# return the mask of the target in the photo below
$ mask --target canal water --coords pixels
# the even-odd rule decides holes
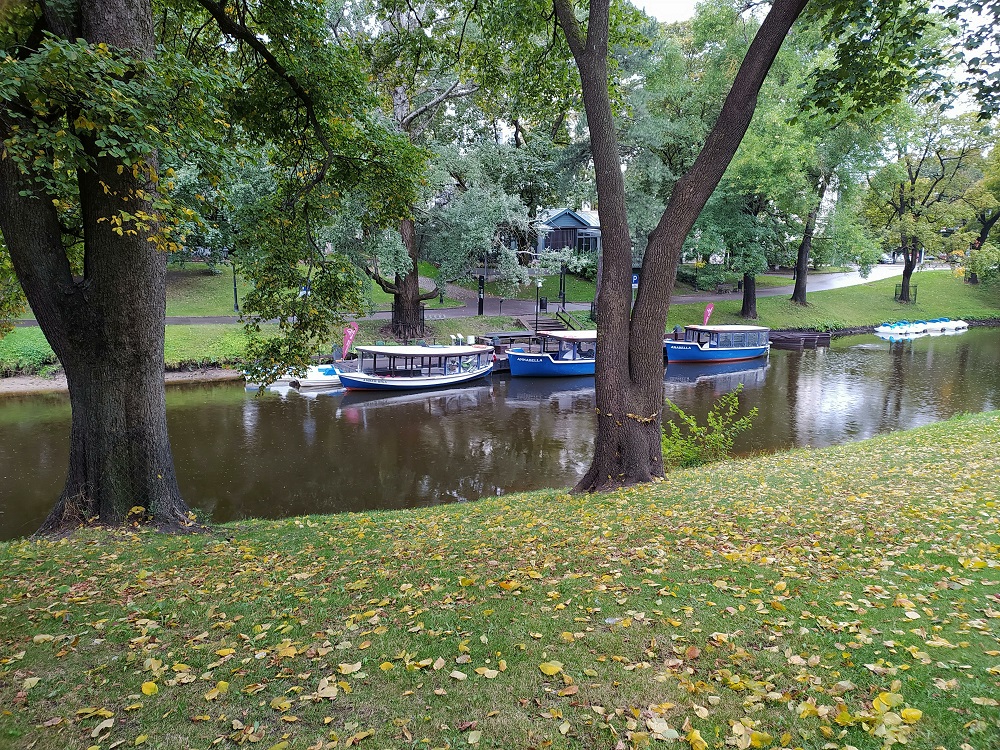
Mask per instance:
[[[573,484],[587,468],[593,447],[594,399],[593,379],[493,379],[446,392],[382,396],[352,394],[305,397],[296,392],[253,394],[234,384],[175,386],[167,390],[168,419],[178,477],[186,500],[205,518],[219,522],[248,517],[270,517],[409,507],[470,500],[490,495]],[[917,339],[912,343],[890,344],[870,335],[835,339],[829,350],[772,351],[767,360],[719,367],[671,364],[665,377],[664,394],[687,412],[703,417],[717,397],[744,382],[743,407],[760,409],[753,429],[736,442],[738,452],[769,451],[796,446],[827,446],[945,419],[958,413],[1000,409],[1000,330],[976,329],[959,335]],[[59,492],[66,470],[70,417],[67,397],[60,395],[0,398],[0,540],[30,534],[39,526]]]

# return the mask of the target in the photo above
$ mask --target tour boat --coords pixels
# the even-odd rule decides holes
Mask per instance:
[[[511,376],[517,377],[590,376],[595,374],[595,352],[597,337],[597,330],[577,330],[545,332],[543,340],[557,341],[558,347],[556,352],[543,351],[537,352],[526,351],[520,347],[508,349],[507,354]]]
[[[454,346],[355,346],[358,356],[356,372],[337,370],[342,385],[349,390],[369,390],[398,391],[428,389],[452,386],[490,375],[493,369],[493,347],[482,345]]]
[[[665,339],[664,350],[668,362],[727,362],[750,359],[767,355],[769,348],[769,328],[756,326],[736,325],[685,325],[683,340]]]

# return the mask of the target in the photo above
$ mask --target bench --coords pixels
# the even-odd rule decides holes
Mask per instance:
[[[720,283],[716,285],[715,289],[715,293],[719,294],[726,293],[734,293],[737,289],[737,285],[734,283],[728,282],[730,283]]]

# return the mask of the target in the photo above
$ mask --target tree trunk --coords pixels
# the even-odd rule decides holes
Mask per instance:
[[[395,276],[393,308],[391,327],[394,337],[405,340],[425,336],[425,331],[421,317],[421,305],[424,300],[433,298],[437,293],[437,288],[428,293],[421,295],[419,287],[418,257],[419,250],[416,238],[415,225],[413,219],[404,219],[400,224],[401,238],[411,261],[411,267],[406,275]]]
[[[916,267],[919,256],[919,241],[917,237],[904,238],[902,245],[902,249],[904,257],[904,267],[901,282],[901,289],[898,301],[901,303],[908,303],[911,301],[910,290],[910,281],[913,273]]]
[[[51,197],[8,159],[0,159],[0,224],[16,273],[42,330],[66,371],[72,411],[69,471],[64,489],[41,531],[56,532],[95,518],[110,525],[125,522],[134,506],[143,510],[131,519],[152,521],[163,528],[176,529],[192,525],[177,485],[166,427],[163,351],[165,312],[166,258],[148,238],[149,231],[127,231],[116,235],[109,220],[127,210],[131,214],[154,213],[149,201],[137,196],[138,189],[152,194],[150,186],[109,157],[99,157],[93,140],[84,142],[93,159],[91,169],[77,173],[84,240],[84,277],[73,278]],[[141,0],[96,0],[79,4],[80,29],[73,31],[93,43],[105,43],[150,54],[154,48],[149,4]],[[155,168],[155,154],[146,161]]]
[[[807,282],[809,262],[818,214],[827,188],[827,179],[824,175],[819,178],[817,185],[817,201],[815,206],[809,213],[804,229],[803,237],[798,250],[796,263],[795,284],[791,298],[792,302],[803,306],[807,305]]]
[[[634,307],[630,311],[632,261],[619,147],[608,89],[608,0],[591,0],[586,31],[580,26],[572,0],[553,0],[557,19],[566,37],[580,73],[598,193],[603,253],[600,290],[597,299],[597,327],[600,335],[595,372],[597,425],[594,460],[574,491],[595,491],[646,481],[662,475],[661,418],[663,403],[663,341],[670,293],[674,283],[683,241],[728,166],[750,123],[762,83],[792,23],[806,5],[806,0],[776,0],[752,43],[706,144],[691,170],[678,182],[656,229],[650,234]]]
[[[743,281],[743,295],[741,313],[740,313],[743,318],[755,320],[758,318],[756,303],[756,297],[755,276],[751,274],[744,274]]]

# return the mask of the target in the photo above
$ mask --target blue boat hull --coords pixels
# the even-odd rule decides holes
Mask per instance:
[[[729,362],[752,359],[766,355],[769,349],[769,345],[749,347],[715,347],[703,348],[695,342],[666,340],[664,344],[665,355],[668,362]]]
[[[555,377],[578,376],[593,376],[595,372],[595,359],[559,360],[554,360],[549,353],[529,353],[513,349],[507,351],[508,362],[510,367],[510,372],[513,377]]]

